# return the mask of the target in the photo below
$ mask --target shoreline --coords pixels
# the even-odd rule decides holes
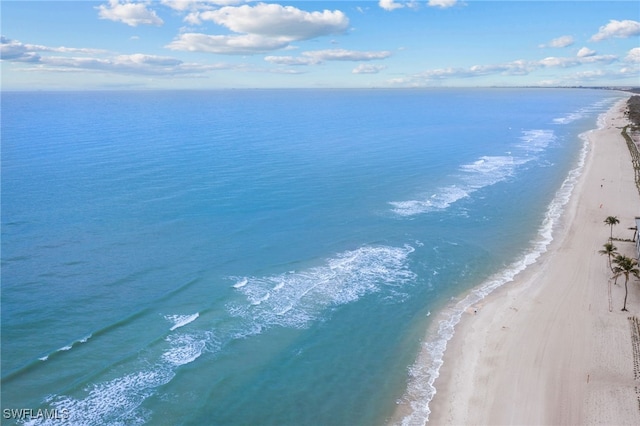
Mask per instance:
[[[611,318],[600,318],[599,290],[603,287],[606,301],[608,270],[606,259],[597,252],[607,240],[609,229],[602,221],[608,216],[619,216],[620,224],[614,232],[625,238],[634,216],[640,214],[640,199],[637,195],[629,152],[620,131],[627,121],[623,114],[628,97],[616,103],[598,118],[598,128],[579,135],[585,140],[577,165],[570,173],[551,203],[531,249],[507,268],[468,293],[454,305],[446,306],[430,326],[423,349],[412,369],[409,386],[393,417],[394,422],[408,425],[429,423],[436,424],[538,424],[598,422],[640,424],[640,413],[636,400],[633,412],[617,417],[623,410],[612,403],[603,408],[600,403],[606,399],[607,387],[596,382],[599,376],[605,384],[612,380],[601,373],[612,366],[596,355],[611,352],[605,330],[611,327]],[[640,310],[639,297],[633,294],[631,279],[628,312],[610,316],[622,323],[617,329],[615,341],[617,348],[626,337],[626,349],[617,350],[625,360],[618,361],[616,374],[624,376],[624,364],[628,361],[629,374],[624,377],[632,378],[631,340],[627,317]],[[620,253],[635,256],[633,243],[618,242]],[[613,291],[614,304],[623,297],[618,294],[623,286],[617,286]],[[581,384],[584,377],[591,384],[588,393]],[[617,383],[607,391],[616,394],[620,387]],[[629,394],[635,399],[634,383]],[[608,417],[597,414],[603,410],[609,413]]]

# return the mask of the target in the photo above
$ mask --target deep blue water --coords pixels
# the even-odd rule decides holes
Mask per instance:
[[[436,90],[239,90],[200,92],[142,92],[2,93],[2,407],[65,410],[74,424],[359,425],[382,424],[393,415],[399,401],[412,402],[407,423],[421,424],[428,414],[429,382],[438,366],[415,363],[422,348],[439,347],[451,329],[423,341],[430,321],[471,289],[500,285],[544,250],[585,153],[581,133],[596,126],[597,116],[626,95],[611,91],[568,89],[444,89]],[[47,424],[41,417],[32,424]]]

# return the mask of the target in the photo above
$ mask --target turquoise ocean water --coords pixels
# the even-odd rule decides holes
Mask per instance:
[[[6,409],[56,410],[73,424],[251,425],[384,425],[402,401],[410,406],[403,423],[422,424],[427,417],[441,350],[462,308],[454,303],[475,287],[471,302],[506,281],[544,251],[583,161],[585,141],[578,135],[597,126],[597,117],[626,94],[604,90],[558,89],[437,89],[427,90],[239,90],[200,92],[154,92],[2,93],[2,204],[1,335],[3,424],[60,424],[41,415],[19,420],[7,418]],[[438,334],[425,339],[425,329],[447,309]],[[434,352],[428,363],[415,361],[423,348]]]

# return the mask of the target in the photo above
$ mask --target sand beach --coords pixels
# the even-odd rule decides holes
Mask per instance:
[[[640,424],[640,379],[637,317],[640,317],[640,287],[637,279],[630,277],[627,312],[621,311],[624,297],[624,278],[613,284],[606,257],[598,253],[609,239],[610,227],[603,222],[607,216],[617,216],[620,223],[613,228],[614,243],[619,253],[635,258],[635,245],[630,241],[634,236],[635,217],[640,215],[640,197],[636,188],[630,154],[620,129],[628,123],[624,115],[626,99],[608,110],[603,128],[589,132],[588,151],[582,173],[546,253],[507,284],[495,291],[465,313],[447,347],[439,377],[435,380],[436,393],[430,405],[429,424],[471,425],[528,424]]]

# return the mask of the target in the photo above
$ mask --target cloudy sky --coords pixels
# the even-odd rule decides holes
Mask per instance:
[[[123,0],[83,1],[2,1],[0,5],[1,21],[1,69],[3,90],[114,89],[192,89],[300,87],[392,87],[562,85],[640,85],[640,10],[637,1],[547,1],[421,0],[337,1],[169,0],[143,1]]]

